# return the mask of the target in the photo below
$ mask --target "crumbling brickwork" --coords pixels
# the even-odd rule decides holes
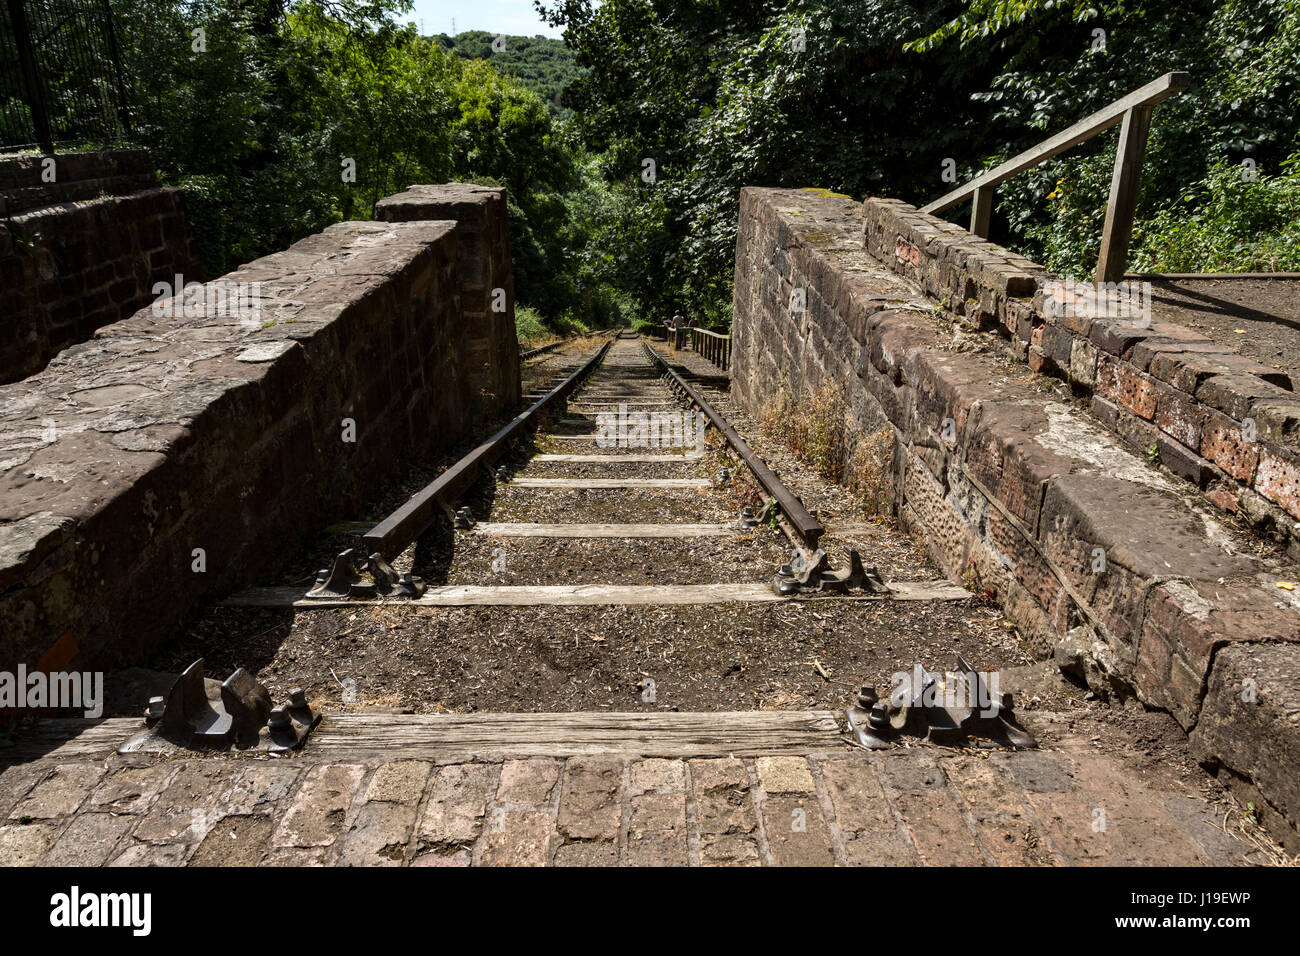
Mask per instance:
[[[454,442],[470,428],[471,391],[462,318],[456,303],[458,236],[455,222],[344,222],[206,285],[203,306],[189,314],[165,301],[99,331],[93,340],[66,348],[42,373],[0,388],[0,669],[58,658],[83,664],[138,663],[197,604],[267,579],[310,531],[334,517],[355,516],[366,493],[398,463]]]
[[[187,282],[202,280],[201,266],[191,238],[182,192],[158,187],[149,154],[136,149],[99,152],[21,155],[0,160],[0,383],[12,382],[41,370],[61,349],[90,337],[96,329],[131,315],[155,299],[154,284],[162,282],[173,284],[178,273]]]
[[[1295,564],[1258,554],[1251,537],[1229,533],[1194,487],[1159,469],[1058,392],[1045,387],[999,338],[976,331],[1012,321],[1028,358],[1034,333],[1050,325],[1019,318],[1036,281],[1027,266],[971,237],[963,257],[941,251],[962,229],[944,223],[905,221],[894,234],[881,226],[901,205],[871,200],[866,207],[814,191],[747,188],[742,192],[734,292],[733,393],[756,415],[785,388],[798,400],[813,396],[828,378],[845,384],[853,434],[871,435],[884,423],[894,435],[891,508],[905,526],[923,535],[934,557],[948,572],[992,593],[1037,652],[1078,673],[1101,693],[1135,698],[1169,711],[1191,735],[1199,757],[1254,787],[1270,826],[1292,847],[1300,843],[1300,783],[1267,756],[1296,753],[1300,732],[1287,714],[1300,710],[1300,602],[1278,585],[1300,580]],[[1070,339],[1071,365],[1093,370],[1127,362],[1138,342],[1119,347],[1104,324]],[[1158,420],[1161,401],[1133,388],[1125,404]],[[923,291],[977,316],[965,329],[923,296]],[[1044,355],[1066,353],[1042,336]],[[1177,353],[1190,368],[1202,359]],[[1073,363],[1076,347],[1092,357]]]

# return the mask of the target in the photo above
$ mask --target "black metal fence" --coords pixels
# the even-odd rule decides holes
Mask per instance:
[[[122,140],[131,130],[122,66],[109,0],[0,0],[0,149],[41,148],[49,152],[56,145],[107,143]]]

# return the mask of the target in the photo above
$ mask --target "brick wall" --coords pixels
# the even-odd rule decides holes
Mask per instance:
[[[738,229],[733,328],[733,393],[755,415],[785,390],[799,400],[834,380],[846,385],[849,462],[856,442],[884,432],[893,446],[885,466],[892,508],[904,526],[925,537],[931,553],[951,576],[971,578],[994,595],[1035,652],[1079,673],[1102,694],[1138,699],[1169,711],[1191,735],[1198,757],[1250,783],[1278,834],[1300,845],[1300,784],[1278,756],[1300,752],[1300,730],[1288,713],[1300,709],[1300,607],[1274,582],[1297,579],[1297,567],[1254,555],[1249,541],[1231,540],[1192,489],[1158,470],[1059,393],[1045,387],[995,339],[959,327],[921,294],[923,286],[981,326],[1004,321],[1034,279],[1030,267],[975,241],[961,262],[936,251],[958,228],[935,222],[917,223],[892,241],[872,233],[881,204],[859,205],[812,191],[749,188],[742,192]],[[1255,682],[1257,698],[1245,713],[1240,698],[1243,673]]]
[[[457,269],[457,291],[468,333],[468,361],[475,394],[475,410],[493,413],[515,405],[521,398],[520,368],[514,317],[515,306],[506,189],[461,183],[438,185],[417,185],[376,203],[376,218],[387,221],[456,220],[459,242]]]
[[[90,336],[98,328],[127,317],[156,298],[152,287],[159,282],[172,283],[179,272],[188,281],[202,279],[201,267],[191,239],[183,196],[177,189],[159,188],[146,151],[122,151],[56,154],[53,158],[32,154],[0,158],[0,266],[0,383],[12,382],[39,371],[59,351]]]
[[[1096,418],[1143,455],[1153,451],[1163,465],[1205,493],[1210,500],[1268,535],[1300,559],[1300,400],[1287,373],[1244,358],[1190,328],[1157,319],[1144,328],[1129,319],[1057,314],[1045,306],[1045,286],[1060,279],[1027,260],[897,200],[869,199],[864,208],[866,249],[979,329],[998,330],[1011,341],[1032,370],[1067,380],[1078,393],[1089,397]]]
[[[333,518],[353,514],[370,487],[403,460],[449,444],[467,432],[472,398],[464,326],[457,302],[459,238],[455,222],[345,222],[204,286],[204,306],[190,316],[147,308],[64,351],[37,375],[0,388],[0,670],[44,660],[89,665],[135,663],[169,635],[189,609],[242,586],[266,582],[307,533]],[[214,306],[215,292],[240,286],[257,295],[251,314]],[[344,441],[344,419],[355,422],[355,442]],[[205,570],[195,571],[195,551],[202,548]]]

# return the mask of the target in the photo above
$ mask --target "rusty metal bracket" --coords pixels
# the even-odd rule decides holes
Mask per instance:
[[[824,550],[818,548],[810,558],[802,549],[796,549],[790,563],[781,565],[771,583],[772,590],[783,596],[810,593],[850,594],[856,592],[871,594],[889,594],[889,589],[875,568],[865,568],[857,551],[849,550],[849,568],[845,571],[837,571],[833,569]]]
[[[177,747],[188,749],[254,749],[272,753],[299,749],[321,718],[320,711],[311,707],[302,689],[292,688],[286,705],[273,706],[269,691],[243,668],[238,669],[221,684],[219,699],[210,698],[206,689],[204,659],[199,659],[190,665],[174,682],[167,696],[150,698],[145,715],[146,729],[131,738],[118,749],[119,753],[168,751]]]
[[[762,508],[757,513],[751,506],[746,506],[742,509],[740,517],[737,523],[737,527],[742,530],[752,529],[771,523],[779,507],[775,499],[769,498]]]
[[[398,573],[379,552],[372,553],[366,560],[363,568],[358,568],[355,549],[348,549],[338,554],[331,568],[318,571],[315,585],[304,595],[308,599],[361,599],[385,597],[418,598],[426,591],[425,582],[418,576],[408,573]]]
[[[931,672],[919,664],[894,688],[888,701],[880,701],[874,685],[863,685],[854,702],[845,712],[849,733],[866,749],[887,749],[904,736],[919,738],[938,745],[994,748],[1033,749],[1038,742],[1016,722],[1011,693],[992,694],[984,676],[958,655],[956,672]]]

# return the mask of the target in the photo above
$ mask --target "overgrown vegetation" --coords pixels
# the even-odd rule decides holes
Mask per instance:
[[[799,460],[811,467],[823,478],[844,485],[861,498],[863,507],[870,515],[885,516],[889,514],[892,485],[892,468],[895,440],[894,431],[887,426],[873,432],[863,432],[854,427],[855,420],[848,407],[844,382],[828,379],[802,399],[796,397],[787,381],[781,381],[774,398],[760,411],[759,424],[765,433],[787,445]]]
[[[851,196],[892,195],[923,204],[965,179],[1171,69],[1190,72],[1192,89],[1156,107],[1131,261],[1141,270],[1296,269],[1300,161],[1300,0],[1186,0],[1178,4],[1109,0],[636,0],[534,0],[566,38],[494,37],[482,30],[427,38],[393,18],[410,6],[403,0],[111,0],[138,140],[187,195],[199,242],[213,275],[278,249],[336,220],[371,216],[374,200],[417,182],[471,180],[508,187],[517,299],[553,332],[661,320],[679,306],[706,328],[729,325],[738,194],[745,185],[820,187]],[[1069,276],[1088,277],[1095,266],[1117,132],[1113,130],[999,187],[992,237]]]
[[[1108,0],[970,0],[800,0],[776,6],[759,0],[539,0],[589,71],[569,89],[579,141],[599,159],[600,173],[613,192],[626,255],[611,279],[646,311],[661,312],[677,302],[720,324],[728,315],[738,193],[743,185],[820,186],[854,196],[891,195],[922,204],[953,188],[941,175],[948,160],[960,182],[1172,69],[1191,72],[1192,90],[1156,108],[1132,259],[1142,265],[1175,260],[1187,269],[1251,269],[1292,262],[1294,216],[1285,218],[1300,144],[1300,0],[1190,0],[1177,4]],[[1001,186],[991,236],[1066,274],[1086,278],[1095,267],[1117,133],[1112,131]],[[1259,182],[1228,182],[1251,159]],[[654,183],[641,176],[647,158],[655,161]],[[950,210],[955,222],[969,214],[969,207]]]

